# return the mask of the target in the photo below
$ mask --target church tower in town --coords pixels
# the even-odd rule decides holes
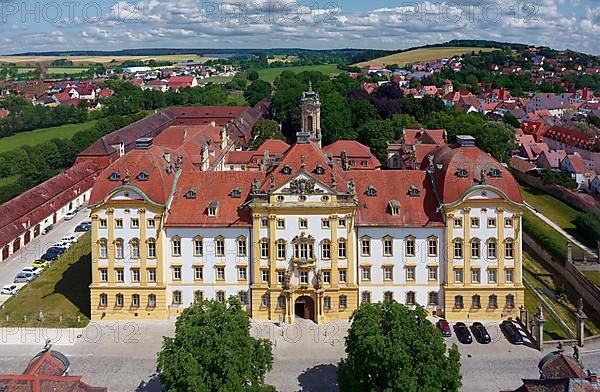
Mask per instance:
[[[302,126],[301,133],[308,136],[310,141],[316,142],[320,147],[321,144],[320,111],[321,106],[319,94],[312,89],[312,82],[309,82],[309,90],[304,92],[303,92],[301,100],[301,116]]]

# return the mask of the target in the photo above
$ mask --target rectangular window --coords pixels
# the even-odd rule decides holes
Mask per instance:
[[[344,269],[340,269],[339,272],[339,282],[344,283],[346,282],[346,270]]]
[[[478,228],[480,224],[480,221],[478,217],[472,217],[471,220],[471,227]]]
[[[415,279],[415,267],[409,266],[410,267],[406,267],[406,280],[410,281],[414,281]]]
[[[488,258],[496,258],[497,256],[497,252],[496,243],[495,241],[491,241],[487,243],[488,247]]]
[[[179,266],[174,266],[172,270],[173,274],[173,280],[181,280],[181,267]]]
[[[339,298],[339,308],[342,309],[346,309],[347,307],[347,296],[343,295],[342,294]]]
[[[241,280],[247,280],[247,268],[245,267],[239,267],[238,270],[238,279]]]
[[[268,218],[261,218],[260,220],[260,224],[261,228],[268,228]]]
[[[340,218],[338,221],[338,226],[341,228],[345,228],[346,226],[346,219],[344,218]]]
[[[438,268],[436,267],[428,267],[428,279],[433,281],[437,280],[438,270]]]
[[[308,220],[304,218],[300,218],[299,221],[299,228],[302,229],[307,229],[308,227]]]
[[[283,219],[277,219],[276,221],[276,225],[277,229],[285,229],[285,220]]]
[[[491,228],[495,228],[496,226],[496,219],[494,218],[488,218],[487,223],[488,227]]]
[[[100,219],[99,222],[99,227],[105,229],[103,228],[107,228],[107,219]]]
[[[325,229],[329,229],[330,227],[330,222],[329,218],[324,218],[321,220],[322,224],[322,228]]]
[[[277,258],[280,259],[285,259],[286,257],[286,244],[283,242],[278,242],[277,245]]]
[[[155,228],[155,219],[151,218],[149,219],[147,219],[147,227],[150,228]]]
[[[463,243],[459,241],[455,241],[454,244],[454,258],[462,258],[463,256]]]
[[[140,298],[138,294],[134,294],[132,297],[132,307],[139,307],[140,305]]]
[[[411,238],[410,238],[406,240],[406,255],[409,256],[415,256],[415,240]]]
[[[371,293],[368,291],[363,291],[361,295],[361,303],[370,303],[371,301]]]
[[[471,279],[472,283],[480,283],[480,270],[478,269],[472,269],[471,272]]]
[[[182,295],[181,291],[174,291],[173,294],[173,304],[178,305],[180,305],[182,302]]]
[[[300,274],[300,283],[303,284],[307,284],[308,282],[308,272],[306,271],[301,271]]]
[[[497,270],[495,269],[488,269],[488,283],[496,283],[497,279]]]
[[[471,257],[474,258],[479,258],[480,256],[480,242],[478,241],[472,241],[471,244]]]
[[[217,273],[216,279],[221,281],[225,280],[225,268],[223,267],[217,267],[216,271]]]
[[[131,279],[133,283],[139,283],[140,281],[140,270],[136,268],[137,269],[131,269]]]
[[[116,282],[122,283],[123,281],[124,283],[124,270],[122,269],[116,269],[115,272]]]
[[[225,240],[221,238],[217,238],[215,241],[215,255],[218,256],[224,256],[225,250]]]
[[[149,268],[148,271],[148,282],[155,283],[156,281],[156,269],[152,268]]]
[[[99,272],[99,276],[100,282],[108,282],[108,273],[107,269],[100,269]]]
[[[269,245],[268,241],[265,240],[261,242],[261,258],[268,258],[269,256]]]
[[[194,256],[203,256],[203,240],[198,238],[194,239]]]
[[[115,228],[120,229],[124,228],[123,227],[123,219],[121,218],[116,218],[115,221]]]
[[[216,300],[221,303],[224,303],[225,301],[225,293],[222,291],[218,291],[216,294]]]
[[[331,257],[331,244],[328,242],[323,242],[322,245],[322,258],[325,259],[330,259]]]
[[[383,244],[384,252],[383,250],[384,256],[392,256],[393,254],[393,240],[390,238],[386,238],[385,240],[384,238]]]
[[[124,245],[122,241],[120,241],[115,243],[115,257],[118,259],[123,259],[124,257]]]
[[[246,256],[247,254],[247,246],[246,239],[244,238],[240,239],[239,238],[237,242],[238,248],[238,256]]]
[[[512,283],[513,281],[513,269],[506,269],[505,272],[505,282],[508,283]]]
[[[107,244],[105,241],[101,241],[99,245],[99,257],[102,258],[107,258],[108,249]]]
[[[172,242],[172,255],[175,256],[181,256],[181,240],[179,239],[173,239]]]
[[[139,242],[135,241],[134,241],[130,243],[131,247],[130,249],[131,251],[131,258],[133,259],[137,259],[140,257]]]
[[[331,309],[331,297],[327,297],[329,296],[323,298],[323,303],[324,309],[328,310]]]
[[[508,258],[513,258],[513,243],[511,242],[506,242],[505,245],[505,257]]]
[[[194,279],[197,280],[203,280],[203,267],[201,266],[194,266]]]
[[[462,228],[462,218],[454,218],[454,224],[453,224],[455,228]]]
[[[263,283],[268,283],[269,281],[269,271],[267,270],[261,270],[261,279]]]
[[[278,284],[283,284],[285,281],[285,272],[283,271],[278,271],[277,274],[277,280]]]
[[[463,297],[461,296],[455,296],[455,308],[462,309],[464,306]]]
[[[504,223],[505,227],[509,228],[513,226],[513,219],[512,217],[508,217],[504,219]]]
[[[437,239],[431,238],[429,239],[428,240],[428,256],[437,256],[438,252],[437,246],[438,244]]]
[[[155,258],[156,256],[156,243],[152,242],[150,242],[146,245],[148,245],[148,257],[151,258]]]
[[[131,228],[139,228],[139,219],[137,218],[131,218],[130,224]]]
[[[455,274],[455,282],[458,283],[462,283],[463,281],[463,269],[456,269],[454,270]]]
[[[281,295],[278,298],[278,305],[277,305],[279,309],[285,309],[286,305],[286,300],[285,296]]]
[[[385,267],[384,270],[384,280],[393,280],[393,268],[391,267]]]
[[[370,239],[366,238],[361,240],[361,255],[364,256],[370,256],[371,249],[370,245],[371,243]]]
[[[330,284],[331,282],[331,275],[330,271],[323,271],[323,276],[322,274],[323,282],[323,283]]]
[[[367,281],[371,279],[371,268],[369,267],[363,267],[362,270],[362,280],[363,280]]]
[[[340,241],[338,244],[338,257],[341,258],[346,258],[346,242],[344,241]]]

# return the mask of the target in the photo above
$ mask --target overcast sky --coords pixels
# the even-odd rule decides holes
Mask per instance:
[[[191,0],[89,1],[66,0],[62,1],[0,0],[0,37],[2,54],[33,51],[89,49],[102,50],[161,47],[180,48],[262,48],[285,47],[318,48],[363,48],[398,49],[459,39],[485,39],[543,45],[559,49],[569,48],[600,55],[600,0],[534,0],[530,2],[507,0],[498,2],[487,0],[422,1],[366,0],[314,1],[300,0],[228,0],[217,2]]]

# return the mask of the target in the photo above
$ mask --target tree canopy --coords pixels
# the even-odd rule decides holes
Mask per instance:
[[[257,340],[250,335],[250,324],[248,315],[242,308],[241,302],[232,296],[227,303],[203,300],[184,310],[176,322],[175,338],[164,337],[162,350],[158,355],[157,370],[160,374],[160,381],[165,391],[175,392],[234,391],[276,391],[273,387],[264,384],[264,376],[271,368],[273,359],[270,342],[266,340]]]
[[[339,362],[338,375],[338,383],[342,392],[353,391],[403,391],[407,392],[426,391],[459,391],[461,386],[460,365],[460,355],[455,345],[448,351],[440,333],[431,322],[427,320],[425,310],[421,307],[412,310],[394,301],[381,303],[361,305],[354,313],[351,319],[352,325],[346,338],[346,348],[347,358]]]

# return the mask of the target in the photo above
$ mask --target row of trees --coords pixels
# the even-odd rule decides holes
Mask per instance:
[[[347,357],[338,364],[337,380],[341,392],[386,391],[432,391],[457,392],[461,389],[460,356],[456,344],[448,350],[440,333],[426,317],[426,312],[421,306],[413,310],[393,301],[374,304],[362,304],[351,316],[352,324],[345,341]],[[186,309],[176,321],[175,337],[163,337],[163,346],[158,355],[157,367],[162,387],[167,391],[275,391],[274,387],[265,384],[264,379],[267,372],[272,368],[273,358],[270,340],[258,340],[250,335],[250,324],[248,315],[237,298],[231,297],[227,303],[203,300]]]
[[[98,120],[91,128],[77,132],[71,140],[55,139],[33,146],[24,146],[0,154],[0,178],[13,178],[10,182],[0,187],[0,204],[5,202],[61,172],[70,167],[75,160],[77,154],[103,136],[138,120],[144,117],[143,113],[124,116],[112,116]]]

